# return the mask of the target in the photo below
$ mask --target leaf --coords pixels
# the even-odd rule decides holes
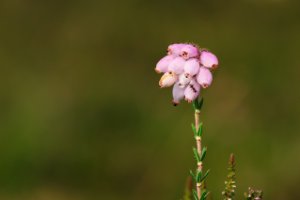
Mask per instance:
[[[203,124],[202,121],[199,125],[199,127],[197,132],[197,136],[202,137],[203,128]]]
[[[200,163],[200,157],[196,148],[193,148],[194,156],[198,164],[199,161]]]
[[[207,170],[203,177],[201,178],[200,182],[204,181],[205,179],[209,174],[210,170]]]
[[[204,190],[201,196],[200,200],[205,200],[207,197],[208,193],[205,189],[205,192]]]
[[[190,170],[190,174],[192,178],[196,181],[196,177],[192,170]]]
[[[199,100],[198,98],[194,100],[193,103],[193,108],[196,110],[201,110],[201,109],[203,105],[204,99],[202,98]]]
[[[198,101],[198,99],[195,99],[193,102],[193,106],[194,110],[199,110]]]
[[[200,158],[200,161],[203,161],[206,155],[207,149],[205,146],[202,150]]]
[[[193,192],[192,190],[193,194],[194,200],[199,200],[197,193],[193,188]]]
[[[199,131],[197,132],[195,125],[192,123],[191,125],[195,138],[197,136]]]
[[[198,104],[199,110],[201,110],[204,102],[204,98],[201,98],[199,102],[198,100]]]
[[[198,171],[196,177],[196,181],[197,183],[201,183],[202,175],[202,171]]]

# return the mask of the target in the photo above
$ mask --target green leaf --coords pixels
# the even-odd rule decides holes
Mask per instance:
[[[198,100],[199,99],[197,99],[193,101],[193,106],[194,110],[197,110],[198,109],[199,111]]]
[[[205,189],[205,192],[204,190],[201,196],[200,200],[205,200],[207,198],[208,194],[208,193]]]
[[[198,135],[195,125],[192,123],[191,126],[195,137]]]
[[[202,150],[200,158],[200,161],[203,161],[204,160],[206,155],[207,149],[205,146]]]
[[[201,110],[203,105],[204,99],[202,97],[199,102],[197,99],[198,103],[199,110]]]
[[[199,128],[197,132],[197,136],[202,137],[203,125],[202,121],[199,125]]]
[[[192,170],[190,170],[190,174],[192,178],[196,181],[196,177]]]
[[[209,174],[210,170],[207,170],[203,177],[201,178],[200,182],[204,181]]]
[[[196,177],[196,182],[199,183],[201,182],[202,176],[202,171],[198,171]]]
[[[198,98],[194,100],[193,103],[193,108],[196,110],[201,110],[201,109],[203,105],[203,101],[204,101],[202,97],[200,100]]]
[[[196,148],[193,148],[194,156],[198,164],[199,161],[200,163],[200,157]]]
[[[194,200],[199,200],[197,193],[193,188],[193,192],[192,190],[193,194]]]

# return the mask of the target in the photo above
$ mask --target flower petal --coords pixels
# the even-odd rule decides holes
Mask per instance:
[[[166,56],[159,60],[159,61],[156,65],[155,71],[158,73],[163,73],[168,72],[168,67],[171,62],[174,58],[174,56],[170,55],[168,55]]]
[[[172,92],[173,98],[172,102],[174,106],[178,105],[180,102],[184,97],[184,93],[185,89],[184,87],[180,87],[179,82],[177,82],[173,87],[173,88]]]
[[[168,46],[168,54],[170,55],[179,56],[181,52],[181,50],[185,45],[186,44],[182,44],[178,43],[180,44],[172,44]]]
[[[208,68],[217,68],[219,63],[218,60],[218,58],[212,53],[208,51],[202,51],[200,57],[200,63],[204,66]]]
[[[189,84],[192,79],[192,77],[186,74],[181,74],[180,76],[179,74],[178,83],[179,87],[184,88]]]
[[[179,75],[180,74],[184,72],[184,67],[185,61],[184,59],[180,57],[177,57],[171,61],[168,68],[169,71]]]
[[[183,58],[187,60],[191,58],[194,58],[199,56],[199,49],[195,46],[191,44],[186,44],[181,50],[181,54],[180,54]]]
[[[176,74],[170,72],[166,72],[161,78],[159,82],[159,86],[162,88],[169,87],[173,85],[177,80],[178,78]]]
[[[199,74],[198,72],[197,79],[198,83],[204,88],[206,88],[210,86],[212,84],[213,78],[212,74],[210,70],[204,67],[200,67]]]
[[[193,101],[199,96],[200,92],[200,86],[197,82],[197,81],[193,79],[190,83],[186,88],[184,92],[185,97],[186,98],[184,99],[190,103]]]
[[[184,68],[184,72],[190,75],[191,76],[193,76],[197,74],[199,70],[200,66],[199,61],[196,59],[189,59],[191,60],[187,60],[185,63]]]

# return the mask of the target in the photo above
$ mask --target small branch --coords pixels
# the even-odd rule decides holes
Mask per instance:
[[[224,195],[224,200],[230,200],[234,199],[236,187],[235,172],[235,159],[234,154],[231,154],[229,159],[229,163],[228,172],[227,178],[225,182],[225,189],[222,193],[223,197]]]

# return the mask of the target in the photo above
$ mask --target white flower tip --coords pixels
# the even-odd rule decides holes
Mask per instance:
[[[161,74],[162,72],[156,68],[154,69],[156,73]]]
[[[202,88],[204,88],[205,89],[209,87],[209,85],[210,84],[205,83],[201,84]]]

